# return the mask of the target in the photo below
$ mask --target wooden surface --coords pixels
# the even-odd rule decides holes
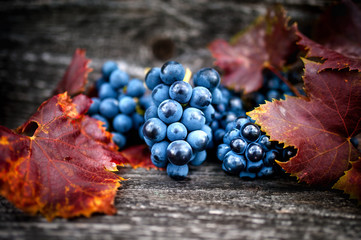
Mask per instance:
[[[228,38],[246,26],[275,1],[159,1],[53,1],[32,1],[5,1],[0,3],[0,124],[13,129],[23,123],[50,94],[64,73],[74,51],[78,47],[85,48],[94,68],[94,72],[90,76],[91,83],[98,78],[101,64],[106,60],[117,60],[121,68],[135,77],[143,78],[144,67],[161,66],[167,56],[177,60],[194,71],[212,64],[211,56],[205,46],[215,38]],[[185,181],[176,182],[167,177],[164,171],[122,168],[118,174],[128,179],[119,190],[115,202],[118,211],[115,216],[95,215],[91,218],[59,219],[49,222],[39,216],[29,216],[16,209],[5,199],[0,197],[0,239],[211,239],[361,239],[361,207],[338,191],[314,188],[298,183],[292,178],[281,177],[266,180],[246,181],[225,174],[217,161],[211,161],[200,167],[194,167]],[[292,19],[298,21],[301,29],[308,35],[311,31],[312,23],[329,2],[325,1],[284,0],[284,4]]]

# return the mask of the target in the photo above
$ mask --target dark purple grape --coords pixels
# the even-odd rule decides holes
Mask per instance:
[[[260,161],[263,157],[264,156],[264,152],[262,146],[257,143],[250,143],[247,147],[245,155],[248,160],[254,162]]]
[[[245,150],[247,146],[247,142],[244,140],[240,138],[236,138],[238,139],[233,139],[230,143],[231,150],[238,154],[240,154],[244,153]]]
[[[245,124],[242,129],[241,132],[242,137],[243,137],[247,140],[251,142],[256,141],[259,137],[261,133],[260,129],[257,125],[252,123],[247,123],[249,124]]]

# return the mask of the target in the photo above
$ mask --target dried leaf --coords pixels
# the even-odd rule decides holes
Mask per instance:
[[[360,190],[361,182],[361,159],[359,159],[359,160],[353,163],[352,162],[352,167],[350,170],[346,171],[345,175],[341,177],[338,181],[333,187],[333,188],[337,189],[342,190],[346,193],[349,194],[351,199],[356,199],[361,200],[361,188]]]
[[[284,142],[286,146],[291,145],[298,149],[297,155],[287,162],[279,164],[288,172],[296,176],[301,181],[316,185],[327,185],[334,184],[349,168],[351,163],[357,161],[360,157],[360,152],[350,143],[350,138],[361,132],[361,73],[356,71],[323,69],[323,64],[304,60],[305,65],[304,76],[305,88],[308,98],[304,99],[293,97],[287,97],[286,100],[269,102],[252,111],[248,114],[270,135],[273,140]]]
[[[81,215],[88,216],[95,212],[101,212],[113,215],[116,211],[113,204],[116,192],[122,178],[111,172],[116,170],[116,164],[122,164],[124,157],[116,151],[115,145],[111,140],[111,135],[101,127],[101,122],[84,115],[91,103],[90,99],[83,95],[76,96],[73,101],[64,93],[53,97],[41,105],[36,113],[23,125],[15,131],[0,126],[0,193],[17,207],[31,214],[39,212],[50,220],[57,216],[67,218]]]
[[[209,48],[214,58],[216,59],[215,64],[223,70],[222,84],[237,91],[243,90],[247,93],[258,90],[263,85],[263,77],[262,73],[263,69],[270,65],[274,68],[281,69],[298,50],[296,43],[297,39],[296,33],[296,25],[294,24],[290,27],[288,27],[289,20],[286,16],[284,9],[279,4],[276,7],[269,9],[266,15],[258,18],[254,24],[250,28],[234,37],[230,43],[223,40],[216,40],[211,43]]]
[[[88,74],[93,70],[88,67],[90,60],[85,57],[85,50],[81,49],[76,49],[71,62],[66,72],[54,91],[54,95],[57,94],[62,93],[66,91],[72,96],[76,95],[76,94],[84,92],[87,81]]]
[[[147,145],[138,145],[136,146],[132,146],[120,152],[126,159],[127,160],[123,163],[126,165],[130,165],[134,168],[142,167],[140,168],[156,168],[152,162],[151,162],[149,149]]]

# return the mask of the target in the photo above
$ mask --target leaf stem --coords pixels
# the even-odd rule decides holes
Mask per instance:
[[[301,94],[300,93],[297,88],[292,85],[280,72],[280,71],[276,69],[276,68],[269,64],[266,67],[271,71],[285,83],[297,97],[301,98],[305,98],[306,97]]]

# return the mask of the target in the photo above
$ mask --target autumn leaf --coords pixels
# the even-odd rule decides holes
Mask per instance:
[[[315,27],[313,35],[313,39],[326,47],[349,57],[361,58],[361,11],[356,4],[349,0],[342,0],[330,6],[321,16],[319,20],[315,23]]]
[[[133,167],[134,168],[138,168],[138,167],[150,169],[151,168],[156,168],[152,162],[151,163],[150,155],[150,151],[148,146],[144,144],[142,145],[131,146],[121,151],[121,153],[124,157],[127,160],[123,161],[124,165],[129,165]]]
[[[251,27],[237,35],[229,42],[220,39],[214,41],[210,44],[209,48],[213,56],[216,60],[214,64],[223,70],[222,84],[237,91],[243,90],[246,94],[257,90],[261,88],[263,83],[263,78],[262,71],[266,68],[280,69],[297,53],[298,49],[296,43],[297,39],[296,32],[296,23],[289,27],[289,20],[286,16],[284,9],[279,4],[273,8],[269,9],[266,15],[259,17]]]
[[[279,162],[283,169],[307,183],[321,186],[333,184],[349,169],[351,163],[360,159],[360,152],[351,144],[350,139],[360,133],[361,127],[361,73],[356,71],[324,69],[321,63],[304,60],[305,67],[304,74],[305,90],[307,94],[307,99],[292,97],[286,97],[287,100],[268,102],[248,114],[275,140],[285,143],[286,146],[291,145],[298,149],[297,155],[287,162]]]
[[[14,131],[0,125],[0,193],[17,207],[31,214],[39,212],[49,220],[58,217],[68,218],[83,215],[88,217],[95,212],[100,212],[113,215],[116,211],[113,204],[116,192],[122,178],[111,172],[116,170],[116,165],[123,163],[124,159],[122,155],[118,153],[109,133],[101,126],[101,122],[84,115],[91,104],[91,100],[83,95],[79,95],[72,100],[64,93],[53,97],[41,105],[36,113],[24,124]]]
[[[93,70],[88,67],[90,60],[85,57],[85,50],[81,49],[76,49],[71,62],[66,72],[54,91],[54,95],[57,94],[62,93],[66,91],[72,96],[76,95],[76,94],[84,92],[87,81],[88,74]]]
[[[356,199],[361,200],[361,193],[360,189],[361,183],[361,161],[360,159],[357,161],[352,163],[352,166],[350,170],[346,171],[345,175],[341,177],[338,181],[338,182],[332,187],[336,189],[343,190],[345,193],[349,194],[351,199]]]

